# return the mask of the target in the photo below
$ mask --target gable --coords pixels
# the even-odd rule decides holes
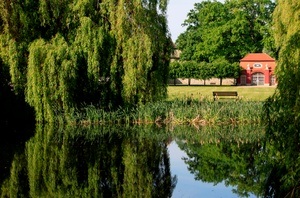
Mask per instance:
[[[275,58],[274,60],[272,57],[265,53],[251,53],[247,54],[244,58],[239,61],[243,62],[275,62]]]

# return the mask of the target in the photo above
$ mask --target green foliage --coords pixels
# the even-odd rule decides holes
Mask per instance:
[[[192,124],[196,126],[205,125],[222,125],[245,124],[250,124],[248,123],[256,124],[261,122],[262,110],[263,102],[247,101],[227,101],[215,102],[206,98],[202,99],[195,99],[187,96],[185,99],[179,99],[172,101],[168,101],[151,103],[139,106],[133,109],[127,108],[121,108],[115,111],[108,112],[98,109],[93,106],[89,106],[85,108],[79,113],[73,116],[73,124],[78,124],[83,125],[116,124],[120,125],[143,124],[155,123],[159,125],[172,125],[170,126]]]
[[[66,0],[61,1],[53,0],[40,0],[37,4],[35,0],[16,1],[0,1],[0,7],[1,17],[0,56],[4,63],[9,66],[11,81],[17,94],[26,95],[26,100],[35,109],[38,121],[51,121],[57,115],[61,113],[68,115],[75,109],[79,108],[84,104],[93,104],[107,110],[124,105],[135,105],[158,100],[166,97],[169,60],[171,49],[171,43],[169,38],[166,17],[167,0],[134,1],[124,0],[115,1],[111,0],[97,1],[80,0],[76,1]]]
[[[199,74],[200,70],[200,66],[197,62],[193,61],[185,61],[181,62],[175,61],[170,64],[169,78],[197,78],[202,74]]]
[[[238,78],[240,75],[241,69],[238,63],[236,63],[230,64],[226,59],[222,58],[215,59],[212,63],[213,76],[220,79],[220,85],[222,85],[222,79],[225,78]]]
[[[232,0],[224,3],[213,1],[205,1],[195,4],[194,9],[189,12],[188,16],[183,25],[187,26],[187,30],[179,36],[176,42],[177,48],[182,51],[180,59],[183,61],[196,61],[200,63],[205,62],[212,64],[210,68],[205,70],[201,69],[199,76],[200,79],[208,79],[212,77],[220,78],[220,86],[223,78],[237,78],[240,73],[240,69],[238,65],[240,59],[248,53],[267,51],[272,54],[274,44],[271,34],[271,13],[273,12],[275,5],[271,0],[253,0],[249,1],[241,0]]]
[[[166,95],[166,89],[168,69],[171,46],[171,41],[167,38],[166,7],[167,1],[144,1],[142,2],[137,0],[133,1],[125,0],[115,4],[114,1],[107,1],[108,9],[111,9],[110,13],[111,32],[116,40],[116,53],[114,57],[114,70],[119,71],[119,67],[122,67],[121,72],[124,72],[124,76],[122,76],[122,87],[123,85],[122,95],[126,103],[132,104],[148,102],[164,98]],[[122,65],[117,61],[122,59]],[[156,10],[158,6],[160,9]]]
[[[243,0],[231,0],[224,3],[213,1],[205,1],[195,4],[194,10],[191,10],[183,25],[187,26],[187,30],[179,36],[176,42],[178,49],[182,50],[181,56],[182,60],[195,60],[199,62],[203,61],[212,62],[219,58],[223,57],[230,63],[238,62],[246,53],[253,52],[272,51],[273,42],[270,35],[271,23],[271,15],[276,4],[270,0],[253,0],[249,1]]]
[[[202,62],[198,63],[195,61],[179,61],[181,62],[176,61],[171,63],[170,65],[169,78],[192,78],[205,80],[209,79],[213,77],[220,78],[220,85],[222,85],[222,82],[221,84],[223,78],[238,78],[240,74],[241,70],[241,69],[238,63],[234,63],[230,64],[226,59],[222,58],[218,58],[212,63]]]
[[[44,120],[53,121],[58,112],[55,112],[64,110],[67,115],[71,112],[72,105],[72,101],[69,94],[71,88],[75,85],[69,82],[75,78],[74,65],[71,59],[71,55],[68,51],[68,45],[64,39],[64,38],[59,35],[50,42],[49,44],[42,40],[37,40],[29,47],[30,54],[29,58],[27,78],[26,99],[30,105],[34,107],[36,112],[36,117],[39,122]]]
[[[37,125],[34,136],[22,146],[23,150],[13,154],[10,166],[10,174],[0,186],[0,197],[110,197],[171,197],[174,188],[176,184],[176,176],[171,176],[170,165],[170,161],[167,149],[167,144],[168,137],[166,134],[158,137],[153,135],[151,126],[144,128],[138,127],[134,128],[100,127],[91,128],[66,125],[61,126],[60,125]]]
[[[185,61],[194,60],[194,54],[196,50],[196,45],[201,41],[201,37],[198,32],[192,30],[194,29],[187,29],[187,30],[179,35],[177,41],[176,39],[176,44],[177,48],[181,50],[180,59],[180,60]],[[209,60],[204,60],[207,61]]]
[[[184,160],[187,165],[189,170],[194,176],[196,180],[217,184],[223,182],[229,186],[233,186],[233,192],[237,194],[241,197],[249,197],[249,193],[251,193],[258,197],[263,196],[264,192],[263,186],[266,178],[267,168],[266,162],[264,157],[266,153],[262,153],[261,149],[264,138],[263,127],[256,125],[244,125],[242,126],[237,125],[233,126],[202,127],[197,130],[181,129],[185,134],[179,132],[180,129],[175,129],[174,133],[179,135],[177,142],[180,148],[186,152],[187,156]]]
[[[1,53],[5,53],[4,52],[1,47],[1,35],[0,38],[0,110],[1,108],[0,115],[0,125],[4,127],[7,126],[14,126],[16,122],[20,122],[30,124],[34,121],[34,113],[29,106],[24,100],[23,94],[19,92],[21,87],[12,84],[12,80],[10,74],[10,70],[9,66],[6,61],[1,58]],[[13,79],[16,80],[18,79]],[[5,131],[0,131],[3,132]]]
[[[198,78],[201,79],[206,80],[211,78],[215,75],[214,74],[213,68],[211,64],[206,62],[200,62],[199,65],[199,69]]]
[[[270,185],[270,189],[267,193],[271,196],[282,197],[298,197],[300,194],[299,188],[300,184],[300,169],[297,163],[300,158],[299,153],[295,153],[294,150],[299,150],[300,138],[300,102],[300,88],[299,84],[300,78],[300,74],[299,70],[300,66],[300,61],[299,57],[300,53],[300,47],[299,42],[300,36],[299,27],[300,23],[299,16],[300,5],[299,1],[293,0],[279,0],[278,5],[275,10],[273,19],[274,25],[274,33],[278,58],[276,70],[276,74],[278,81],[277,89],[274,95],[268,99],[264,109],[267,116],[265,120],[267,127],[267,134],[272,143],[274,151],[277,155],[276,169],[270,174],[270,178],[277,179],[272,183],[267,183]]]
[[[197,62],[193,61],[185,61],[181,63],[182,71],[182,76],[180,77],[187,78],[196,78],[198,76],[199,70],[199,64],[198,66]]]
[[[179,78],[181,76],[180,72],[181,74],[180,68],[181,70],[181,66],[180,62],[176,61],[174,61],[170,63],[169,70],[169,78],[175,79],[173,78]]]

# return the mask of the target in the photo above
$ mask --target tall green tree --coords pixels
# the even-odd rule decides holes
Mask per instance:
[[[187,31],[180,35],[176,41],[177,48],[182,51],[180,59],[185,60],[189,60],[204,61],[209,62],[209,57],[205,55],[205,51],[202,49],[200,52],[199,49],[205,46],[198,46],[207,42],[212,42],[206,38],[208,34],[208,32],[213,31],[212,27],[217,25],[217,23],[225,21],[222,15],[227,16],[225,8],[221,2],[202,1],[204,2],[194,4],[195,8],[189,12],[186,20],[183,25],[187,27]],[[213,37],[209,39],[216,38],[217,37]],[[211,50],[214,46],[211,46]]]
[[[181,76],[181,63],[178,61],[174,61],[170,63],[169,70],[169,78],[174,80],[173,83],[174,81],[174,85],[176,85],[176,78],[180,78]]]
[[[199,63],[199,71],[198,78],[204,80],[204,85],[206,84],[206,80],[207,80],[213,77],[214,75],[213,66],[212,68],[211,63],[208,63],[204,61],[203,61]]]
[[[272,18],[272,14],[275,8],[275,2],[271,0],[231,0],[226,2],[226,5],[233,14],[233,17],[228,21],[227,25],[227,29],[231,30],[230,41],[233,44],[228,46],[233,47],[231,51],[230,51],[232,59],[241,58],[241,54],[243,58],[243,56],[248,53],[261,52],[265,51],[272,54],[274,49],[274,42],[273,37],[270,32],[271,32]]]
[[[261,52],[266,50],[270,51],[272,49],[265,49],[272,47],[272,39],[270,39],[271,18],[275,5],[271,0],[229,0],[224,3],[213,1],[205,1],[196,4],[193,10],[189,14],[184,24],[187,28],[186,32],[179,36],[176,42],[178,48],[182,51],[183,59],[211,62],[221,57],[225,57],[226,60],[231,63],[237,62],[246,54],[250,52]]]
[[[181,72],[181,77],[186,78],[188,78],[188,85],[190,85],[191,79],[191,78],[195,78],[198,77],[199,71],[199,64],[196,63],[198,62],[192,61],[185,61],[181,63],[181,68],[182,74]]]
[[[300,161],[300,157],[299,152],[293,152],[295,151],[299,151],[300,147],[300,84],[299,86],[300,78],[300,33],[299,29],[300,25],[300,20],[299,16],[300,12],[300,2],[296,0],[279,0],[273,16],[274,28],[274,35],[278,57],[276,71],[276,76],[278,81],[278,85],[275,94],[269,98],[265,106],[266,119],[264,117],[267,127],[267,133],[268,137],[272,142],[275,152],[278,157],[275,163],[277,167],[270,176],[277,179],[271,183],[269,183],[270,187],[266,193],[271,197],[300,197],[300,169],[298,165]]]
[[[225,78],[238,78],[240,74],[241,70],[241,69],[238,63],[234,63],[230,64],[225,58],[218,58],[212,62],[212,69],[213,73],[212,76],[213,76],[220,79],[220,85],[222,85],[222,80]]]
[[[169,58],[171,48],[166,19],[167,0],[157,0],[138,1],[120,0],[116,1],[110,0],[99,1],[95,0],[90,1],[82,0],[41,0],[37,1],[31,0],[11,0],[0,2],[1,22],[2,22],[0,38],[1,42],[0,51],[1,59],[9,68],[12,84],[16,92],[26,97],[26,101],[35,109],[37,120],[51,120],[56,114],[61,113],[68,115],[85,103],[91,103],[107,109],[121,105],[138,104],[160,99],[166,97],[166,92]]]

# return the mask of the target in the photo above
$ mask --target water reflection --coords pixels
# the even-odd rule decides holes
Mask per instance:
[[[217,184],[206,182],[199,180],[195,180],[195,176],[190,172],[186,164],[183,159],[187,157],[186,153],[180,149],[174,140],[169,146],[170,157],[172,174],[176,174],[178,181],[173,193],[173,198],[180,198],[187,197],[194,198],[198,197],[213,198],[221,197],[224,198],[234,198],[239,196],[235,194],[234,195],[233,191],[233,186],[226,186],[224,182]],[[254,198],[254,195],[250,197]]]
[[[10,177],[5,180],[2,184],[1,197],[171,197],[174,188],[176,184],[176,177],[172,177],[170,171],[170,164],[167,149],[168,138],[158,140],[157,137],[151,138],[146,138],[152,128],[144,128],[143,131],[133,128],[129,130],[125,128],[121,131],[111,127],[107,128],[92,128],[69,127],[57,128],[53,126],[37,126],[36,135],[26,143],[26,152],[14,156],[12,164]]]
[[[265,139],[264,129],[260,126],[253,125],[208,127],[198,126],[167,126],[163,127],[147,126],[116,127],[112,126],[84,127],[72,126],[37,125],[34,136],[26,138],[24,142],[16,138],[13,144],[4,149],[9,144],[1,144],[1,161],[5,162],[0,165],[1,177],[0,183],[1,189],[0,193],[1,197],[175,197],[179,194],[173,194],[177,183],[176,175],[172,175],[170,164],[170,155],[168,151],[168,145],[175,140],[179,147],[186,155],[184,162],[195,179],[203,183],[224,184],[234,189],[231,196],[248,197],[279,197],[287,194],[292,197],[291,190],[281,191],[282,178],[291,180],[293,184],[297,181],[299,169],[293,170],[296,174],[291,177],[290,168],[300,167],[298,161],[289,164],[279,163],[294,153],[279,151],[274,146],[274,139],[270,142]],[[294,189],[296,185],[284,186],[284,189]]]
[[[31,124],[29,125],[24,125],[26,124],[20,125],[14,125],[7,123],[0,123],[0,127],[1,131],[0,135],[0,188],[1,186],[2,182],[3,183],[6,178],[10,176],[10,168],[14,159],[15,158],[22,155],[24,153],[25,143],[27,140],[31,138],[34,134],[34,128]],[[0,189],[0,193],[1,191],[1,187]]]
[[[265,166],[265,163],[263,153],[263,146],[261,143],[264,137],[263,128],[259,126],[251,125],[247,126],[221,126],[210,128],[205,127],[196,131],[191,129],[196,134],[192,137],[188,131],[185,134],[177,143],[182,150],[184,150],[187,156],[184,160],[187,165],[190,172],[194,175],[195,179],[204,182],[212,183],[216,185],[223,183],[227,186],[234,186],[233,193],[240,197],[249,197],[251,194],[259,197],[263,195],[263,188],[266,177],[265,173],[260,169]]]

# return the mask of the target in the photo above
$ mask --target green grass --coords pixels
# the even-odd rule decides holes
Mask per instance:
[[[210,125],[250,124],[259,124],[261,121],[263,101],[251,101],[237,100],[239,101],[232,100],[224,102],[214,101],[205,99],[201,100],[184,100],[176,99],[172,101],[164,101],[149,103],[148,104],[139,106],[133,109],[122,108],[116,111],[111,112],[107,112],[92,106],[90,106],[84,109],[74,117],[73,123],[82,124],[80,125],[109,124],[151,124],[155,123],[161,125],[193,125],[197,126]]]
[[[247,87],[237,86],[168,86],[168,92],[169,96],[167,101],[158,101],[138,106],[135,108],[121,108],[115,111],[108,112],[93,106],[88,106],[75,114],[72,122],[74,123],[86,125],[95,124],[100,124],[104,125],[109,124],[148,124],[152,123],[172,125],[179,125],[183,124],[194,125],[219,125],[242,124],[257,124],[261,123],[262,109],[265,99],[273,94],[276,88],[274,87],[255,87],[251,86]],[[237,91],[241,100],[227,100],[213,101],[212,91]]]
[[[251,101],[263,101],[273,94],[276,88],[277,87],[268,87],[248,86],[169,86],[168,89],[168,100],[181,99],[187,98],[200,99],[201,99],[205,98],[213,100],[212,92],[215,91],[237,91],[239,96],[242,100]]]

